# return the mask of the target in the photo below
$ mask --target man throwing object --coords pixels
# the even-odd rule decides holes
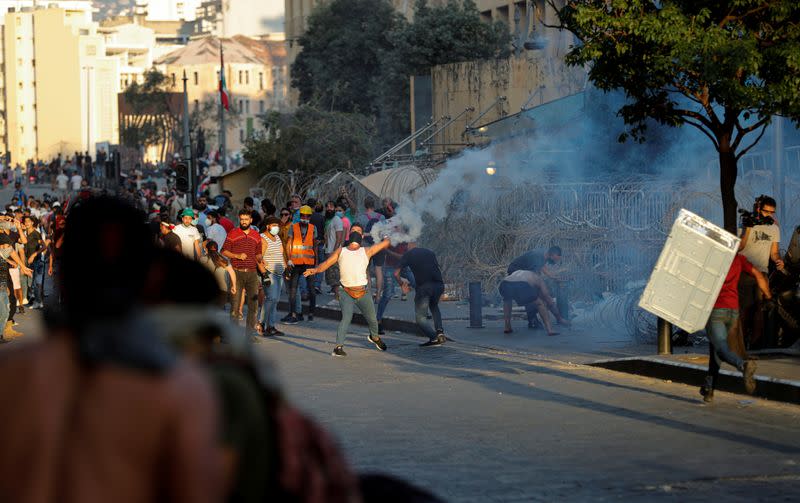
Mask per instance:
[[[351,229],[349,241],[346,246],[338,248],[321,264],[315,268],[309,268],[303,273],[306,278],[325,271],[336,263],[339,267],[340,281],[343,290],[339,296],[339,300],[342,317],[337,332],[336,345],[331,355],[342,357],[346,356],[343,346],[353,316],[354,306],[358,307],[368,324],[370,333],[368,338],[380,351],[385,351],[387,347],[378,334],[378,325],[374,303],[372,297],[369,293],[369,280],[367,271],[371,257],[389,247],[390,243],[388,239],[384,239],[381,243],[368,247],[361,247],[364,230],[360,225],[354,224]]]

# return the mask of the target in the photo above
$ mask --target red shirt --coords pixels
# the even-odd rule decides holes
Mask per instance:
[[[752,274],[753,266],[743,255],[737,254],[729,270],[714,307],[715,308],[739,309],[738,283],[742,272]]]
[[[262,245],[261,238],[258,232],[251,228],[247,234],[238,227],[228,233],[222,250],[236,254],[245,253],[246,259],[242,260],[235,258],[231,258],[231,264],[234,269],[238,269],[257,270],[257,263],[256,256],[261,254],[261,249]]]
[[[225,229],[226,233],[230,233],[234,228],[235,226],[233,222],[229,219],[223,216],[221,216],[219,220],[220,225]]]

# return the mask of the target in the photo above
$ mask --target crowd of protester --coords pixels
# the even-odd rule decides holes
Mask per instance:
[[[278,500],[310,502],[439,501],[435,496],[393,477],[377,474],[356,475],[329,434],[285,399],[271,369],[223,313],[211,307],[227,301],[236,314],[245,306],[253,310],[252,298],[234,295],[253,286],[247,266],[254,253],[259,253],[257,261],[278,283],[282,267],[290,267],[280,235],[288,239],[291,224],[309,220],[308,212],[291,200],[281,212],[264,201],[259,212],[251,200],[235,215],[236,223],[200,199],[195,207],[180,209],[175,226],[168,210],[148,215],[135,206],[140,202],[82,192],[66,201],[46,201],[21,195],[17,206],[9,205],[0,220],[0,253],[2,257],[0,305],[20,314],[44,304],[45,337],[7,347],[0,354],[0,375],[26,384],[0,389],[0,402],[4,409],[3,449],[0,453],[0,492],[5,500],[18,502],[97,501],[256,502]],[[261,319],[274,324],[274,303],[262,307]],[[53,278],[45,291],[41,279],[49,271]],[[258,289],[264,287],[263,274],[256,273]],[[18,269],[19,289],[10,272]]]

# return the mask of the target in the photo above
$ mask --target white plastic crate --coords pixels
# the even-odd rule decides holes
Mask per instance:
[[[740,239],[688,210],[682,208],[677,217],[639,302],[640,307],[690,333],[697,332],[705,327],[731,264],[738,250]]]

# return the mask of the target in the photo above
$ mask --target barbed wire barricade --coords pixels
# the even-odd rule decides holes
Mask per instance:
[[[639,176],[607,182],[581,183],[520,183],[495,175],[491,190],[471,192],[467,189],[457,192],[449,203],[447,215],[442,220],[434,220],[421,209],[425,223],[420,243],[436,252],[447,282],[446,289],[451,297],[464,298],[467,282],[480,280],[485,297],[496,299],[496,289],[513,259],[531,250],[544,250],[554,245],[561,246],[572,299],[592,304],[598,323],[617,329],[623,328],[633,337],[643,342],[654,340],[656,318],[638,308],[638,299],[679,210],[685,208],[713,221],[722,221],[721,201],[717,186],[707,179],[697,182],[667,181]],[[261,181],[267,195],[282,204],[293,191],[323,200],[334,200],[344,189],[359,206],[370,192],[347,173],[332,172],[314,176],[301,184],[294,183],[288,174],[273,174]],[[412,166],[389,170],[378,195],[390,195],[422,189],[437,179],[434,169],[416,169]],[[747,176],[737,184],[737,197],[740,207],[749,209],[755,196],[763,192],[764,178]],[[800,187],[800,182],[787,179],[787,193],[794,196],[785,203],[787,219],[800,224],[800,191],[788,189]]]

